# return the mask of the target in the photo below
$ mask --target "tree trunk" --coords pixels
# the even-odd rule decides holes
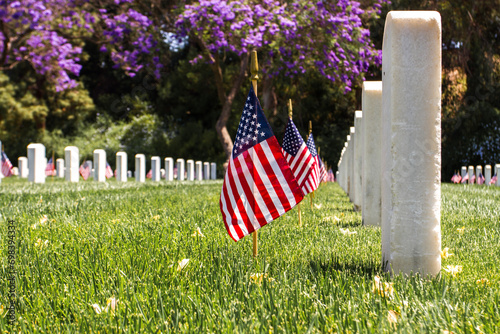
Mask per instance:
[[[216,123],[216,130],[217,134],[227,158],[226,163],[230,160],[233,147],[233,142],[227,129],[227,123],[230,116],[233,103],[236,95],[241,87],[244,78],[245,78],[248,65],[249,54],[247,53],[241,56],[239,72],[231,79],[232,84],[229,93],[226,95],[224,90],[222,78],[222,73],[218,60],[212,64],[212,69],[216,77],[215,81],[218,93],[219,99],[222,105],[222,110]]]
[[[277,97],[273,83],[272,78],[269,76],[265,76],[263,79],[263,87],[262,91],[263,101],[263,106],[264,110],[269,111],[270,111],[273,116],[277,116]]]
[[[234,75],[231,79],[231,86],[227,95],[224,88],[223,76],[218,54],[212,54],[208,49],[206,45],[202,39],[195,35],[191,35],[191,38],[199,45],[202,50],[203,56],[209,61],[212,70],[219,100],[222,106],[222,110],[216,123],[216,131],[227,159],[224,168],[226,168],[232,152],[233,146],[233,142],[227,129],[227,125],[231,112],[233,102],[236,95],[241,87],[243,80],[246,76],[246,71],[248,66],[249,52],[245,53],[240,56],[240,67],[239,72]]]

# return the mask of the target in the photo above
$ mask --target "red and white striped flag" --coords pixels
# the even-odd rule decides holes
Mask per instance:
[[[150,169],[146,175],[146,178],[151,179],[152,177],[152,169]]]
[[[282,147],[284,155],[301,189],[305,195],[317,189],[319,183],[318,176],[314,171],[313,166],[316,162],[299,133],[293,121],[290,117],[286,128]]]
[[[313,190],[316,190],[322,180],[322,176],[320,168],[320,163],[319,156],[318,156],[315,144],[312,133],[310,133],[306,142],[306,144],[313,157],[315,161],[315,164],[311,167],[313,168],[313,172],[318,180],[317,187]]]
[[[251,233],[287,212],[303,199],[303,194],[282,152],[281,148],[268,123],[252,87],[251,88],[243,111],[230,160],[225,176],[220,199],[220,208],[226,228],[231,238],[236,241]]]
[[[496,184],[498,176],[497,175],[496,173],[491,179],[489,185],[493,185]]]
[[[328,180],[326,179],[327,173],[325,167],[321,159],[318,154],[317,158],[318,158],[320,173],[320,184],[321,182],[325,182]]]
[[[56,175],[56,171],[55,166],[53,160],[53,158],[50,158],[47,164],[45,171],[46,176],[54,176]]]
[[[3,150],[1,153],[1,172],[4,177],[8,177],[12,176],[12,171],[10,170],[14,167],[5,153]]]
[[[108,179],[112,177],[113,177],[113,171],[108,162],[106,162],[105,177]]]
[[[467,182],[469,179],[468,173],[466,173],[464,177],[461,179],[461,183],[463,184],[467,183]]]
[[[81,166],[80,165],[79,171],[84,180],[86,181],[90,175],[91,171],[90,164],[88,161],[84,161]]]
[[[477,184],[480,185],[484,184],[485,180],[485,178],[482,173],[479,173],[479,175],[477,179]]]

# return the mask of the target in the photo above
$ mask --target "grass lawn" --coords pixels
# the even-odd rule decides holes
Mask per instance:
[[[15,179],[3,179],[0,188],[0,269],[0,331],[9,332],[6,310],[8,306],[7,224],[10,219],[15,221],[17,248],[16,259],[17,319],[16,331],[49,333],[72,332],[232,332],[391,333],[395,332],[410,333],[491,333],[500,332],[500,188],[443,184],[442,189],[442,245],[455,255],[443,260],[443,267],[460,265],[464,269],[455,276],[444,271],[437,279],[390,277],[381,271],[381,229],[361,227],[361,214],[353,211],[348,199],[337,184],[324,185],[317,192],[314,202],[319,206],[312,210],[308,197],[302,203],[303,226],[299,228],[296,208],[259,231],[259,258],[252,258],[252,237],[247,237],[235,244],[226,233],[219,209],[220,182],[206,182],[146,184],[109,182],[104,184],[86,181],[75,184],[50,180],[45,185],[34,185]],[[374,278],[377,274],[387,286],[386,293],[373,290]],[[190,259],[182,269],[178,262]]]

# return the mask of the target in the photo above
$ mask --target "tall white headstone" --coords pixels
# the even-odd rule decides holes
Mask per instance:
[[[117,152],[116,155],[116,166],[117,170],[116,179],[119,182],[127,182],[128,180],[128,175],[127,171],[128,167],[127,154],[126,152]]]
[[[19,176],[22,178],[28,178],[28,159],[25,157],[19,157],[18,160]]]
[[[32,143],[27,146],[28,156],[28,172],[29,170],[28,181],[36,183],[45,183],[45,170],[46,166],[45,147],[43,144],[37,143]]]
[[[477,183],[481,175],[483,175],[482,171],[482,167],[481,165],[477,165],[476,168],[476,181]]]
[[[174,165],[173,158],[168,157],[164,159],[165,165],[165,177],[166,181],[173,181],[174,179]]]
[[[200,161],[196,161],[195,166],[196,164],[196,180],[201,181],[203,179],[202,162]]]
[[[106,154],[105,150],[101,149],[96,149],[93,151],[94,163],[94,180],[98,181],[99,182],[106,182],[106,178],[105,174],[106,168]]]
[[[187,179],[189,181],[193,181],[195,180],[194,165],[194,161],[192,160],[188,160],[186,161]]]
[[[160,172],[161,166],[161,161],[159,156],[154,156],[151,158],[152,176],[152,180],[153,182],[157,182],[161,180],[161,176]]]
[[[441,22],[440,13],[433,11],[391,11],[387,15],[383,40],[382,79],[383,83],[382,100],[382,249],[384,268],[397,274],[419,273],[423,276],[439,274],[441,269],[441,235],[440,222],[441,200],[441,50]]]
[[[78,147],[72,146],[67,146],[64,151],[65,153],[65,180],[69,182],[79,182],[80,175],[79,172],[79,151]]]
[[[489,186],[490,185],[491,177],[491,165],[486,165],[485,167],[485,171],[484,175],[485,179],[485,184]]]
[[[364,81],[362,91],[363,129],[364,138],[363,153],[363,176],[362,191],[363,197],[362,220],[364,225],[377,226],[381,226],[381,184],[380,180],[381,172],[381,149],[380,145],[381,139],[382,97],[382,81],[376,81],[369,82]]]
[[[61,158],[57,158],[59,159],[56,159],[56,176],[60,178],[63,178],[65,174],[65,160]]]
[[[185,163],[184,159],[177,159],[177,180],[179,181],[183,181],[185,176]]]
[[[497,177],[496,186],[500,186],[500,174],[499,176],[500,170],[500,164],[496,164],[495,167],[495,175],[497,175]]]
[[[135,178],[137,182],[145,182],[146,176],[146,166],[145,155],[143,154],[136,154],[135,157]]]
[[[354,176],[355,170],[354,161],[354,157],[355,153],[354,150],[356,138],[355,127],[350,127],[350,141],[348,146],[349,158],[349,178],[348,193],[350,201],[354,204],[355,199],[355,195]]]
[[[207,180],[210,178],[210,166],[209,162],[204,162],[203,165],[203,177],[206,181]]]
[[[467,168],[466,166],[462,166],[461,169],[461,177],[462,179],[466,177],[465,176],[467,175]]]
[[[213,161],[210,165],[211,179],[214,180],[217,178],[216,173],[216,163],[214,162]]]
[[[471,184],[472,184],[473,176],[475,176],[474,173],[474,166],[469,166],[468,173],[468,183]]]
[[[356,209],[361,210],[363,205],[362,200],[363,196],[362,191],[363,155],[363,146],[364,142],[363,125],[363,113],[360,109],[355,112],[354,126],[355,124],[355,134],[354,157],[354,169],[353,173],[354,183],[354,204]]]

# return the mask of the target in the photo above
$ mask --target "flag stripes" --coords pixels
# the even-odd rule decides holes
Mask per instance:
[[[256,230],[282,215],[296,205],[302,198],[302,194],[296,182],[289,182],[294,179],[292,173],[280,151],[280,147],[275,137],[271,137],[244,152],[231,161],[228,167],[224,182],[225,186],[222,191],[220,204],[224,222],[230,236],[236,241]]]
[[[1,172],[4,177],[8,177],[12,176],[12,171],[10,170],[14,167],[5,153],[3,150],[1,153]]]

